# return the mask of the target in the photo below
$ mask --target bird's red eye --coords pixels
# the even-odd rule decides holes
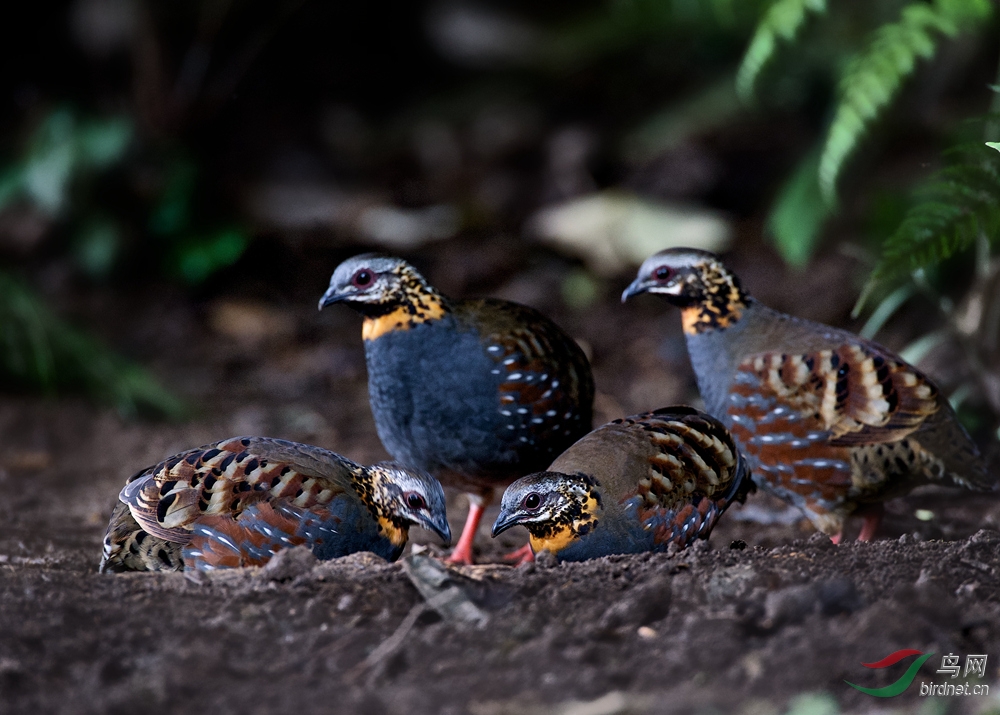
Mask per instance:
[[[359,269],[354,275],[351,280],[352,284],[356,287],[361,288],[365,288],[371,285],[374,279],[372,271],[365,269]]]
[[[407,507],[417,510],[426,508],[426,502],[422,496],[414,492],[410,492],[405,496]]]
[[[671,279],[676,271],[668,266],[659,266],[654,272],[655,279],[659,282],[665,282]]]
[[[536,493],[531,493],[524,498],[523,505],[524,509],[532,510],[536,509],[540,506],[541,500],[540,495]]]

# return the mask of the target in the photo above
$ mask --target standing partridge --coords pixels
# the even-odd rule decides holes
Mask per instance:
[[[450,543],[442,485],[423,471],[386,463],[363,467],[333,452],[316,447],[282,440],[259,437],[238,437],[177,454],[132,476],[121,492],[106,533],[100,571],[211,569],[265,564],[279,549],[302,544],[308,546],[320,560],[368,550],[392,561],[398,557],[405,546],[411,524],[428,528]]]
[[[881,520],[883,501],[925,483],[944,483],[979,490],[994,490],[997,480],[988,471],[976,447],[958,421],[948,402],[925,375],[885,348],[845,331],[784,314],[758,303],[743,290],[737,277],[713,254],[691,249],[669,249],[647,259],[621,299],[646,292],[661,295],[681,309],[682,323],[693,368],[707,410],[724,421],[748,459],[759,484],[803,511],[817,528],[839,543],[846,517],[854,512],[865,517],[859,540],[871,540]]]
[[[748,469],[727,429],[716,419],[690,407],[674,406],[613,421],[591,432],[559,456],[546,471],[526,476],[513,483],[503,495],[501,512],[493,528],[493,537],[518,523],[528,529],[533,551],[550,550],[559,560],[577,561],[613,554],[664,551],[673,543],[683,549],[697,538],[707,538],[721,514],[734,500],[742,502],[753,486]]]
[[[451,300],[431,287],[415,269],[400,258],[380,257],[368,254],[349,259],[336,268],[319,308],[343,301],[365,316],[362,329],[368,370],[370,401],[381,443],[396,460],[428,470],[445,483],[469,493],[470,511],[451,561],[471,564],[474,535],[495,487],[504,486],[524,474],[541,468],[591,428],[594,388],[589,362],[577,344],[550,320],[532,308],[501,300]],[[510,556],[531,559],[528,547]]]

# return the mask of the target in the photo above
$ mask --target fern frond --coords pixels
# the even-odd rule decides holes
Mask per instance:
[[[886,24],[876,30],[867,47],[849,62],[840,82],[840,100],[828,133],[819,167],[819,183],[825,200],[831,204],[836,203],[836,184],[843,165],[870,123],[893,99],[905,78],[912,73],[918,60],[932,57],[942,36],[951,37],[978,26],[991,15],[993,8],[992,0],[936,0],[932,3],[917,1],[904,8],[898,21]]]
[[[869,288],[878,283],[896,280],[916,270],[936,265],[953,255],[970,247],[981,234],[995,242],[1000,235],[1000,154],[979,143],[959,147],[946,154],[948,164],[918,195],[918,203],[909,211],[897,230],[884,244],[881,257],[869,280]]]
[[[21,282],[0,271],[0,385],[19,390],[39,390],[52,394],[61,391],[82,391],[114,405],[124,414],[133,414],[142,409],[151,410],[171,418],[181,417],[185,411],[183,404],[166,390],[146,371],[116,355],[90,337],[62,322]]]
[[[767,228],[774,238],[776,246],[786,263],[799,268],[807,264],[817,246],[823,225],[830,212],[830,207],[821,199],[817,179],[817,170],[819,158],[818,146],[804,158],[779,192],[767,221]]]
[[[826,11],[826,0],[775,0],[771,5],[759,23],[738,70],[736,78],[737,93],[743,101],[747,102],[751,100],[756,81],[762,69],[774,55],[779,39],[791,43],[804,25],[809,13],[822,13]]]

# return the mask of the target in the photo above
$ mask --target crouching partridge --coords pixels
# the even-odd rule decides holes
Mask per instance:
[[[688,350],[706,410],[724,421],[749,461],[759,484],[804,511],[816,528],[839,542],[846,517],[854,512],[865,517],[859,540],[871,540],[881,519],[883,501],[925,483],[949,484],[976,490],[994,490],[998,484],[946,400],[925,375],[882,346],[845,331],[778,312],[755,301],[714,254],[691,249],[669,249],[647,259],[621,299],[642,293],[658,294],[680,309]]]
[[[402,259],[365,254],[351,258],[336,268],[319,308],[342,302],[364,315],[362,332],[368,372],[370,401],[378,433],[385,448],[396,460],[428,470],[446,484],[468,492],[471,506],[463,532],[450,559],[471,564],[473,541],[480,519],[496,488],[505,486],[518,477],[542,467],[591,429],[594,384],[588,360],[575,342],[550,320],[532,308],[501,300],[451,300],[431,287],[415,269]],[[530,559],[528,548],[514,555]]]
[[[698,538],[706,539],[724,510],[734,501],[743,502],[753,485],[747,465],[724,426],[716,419],[691,407],[675,406],[614,421],[591,432],[559,456],[547,470],[515,480],[503,495],[501,512],[493,527],[494,536],[518,524],[528,528],[531,547],[536,553],[544,549],[553,553],[560,561],[577,561],[613,554],[664,551],[672,544],[683,549]]]
[[[446,543],[451,541],[442,487],[433,477],[422,471],[386,462],[364,467],[325,449],[282,440],[259,437],[238,437],[177,454],[132,476],[121,492],[105,537],[100,572],[211,569],[265,564],[279,549],[306,544],[319,559],[328,559],[368,550],[390,560],[397,559],[405,545],[411,524],[435,531]]]

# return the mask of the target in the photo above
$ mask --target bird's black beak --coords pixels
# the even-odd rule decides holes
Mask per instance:
[[[337,288],[330,286],[319,301],[318,308],[320,310],[329,305],[347,300],[356,293],[352,291],[339,292]]]
[[[491,535],[494,539],[500,534],[519,523],[519,518],[517,514],[513,514],[506,510],[502,510],[492,528]]]
[[[452,537],[450,526],[445,515],[438,516],[430,516],[422,520],[420,525],[438,535],[441,539],[445,547],[450,546]]]
[[[628,298],[647,292],[651,284],[645,279],[640,277],[637,278],[626,288],[621,297],[622,304],[626,302]]]

